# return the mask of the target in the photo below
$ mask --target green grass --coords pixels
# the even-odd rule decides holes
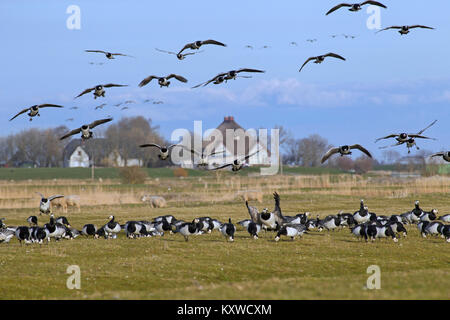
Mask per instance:
[[[43,245],[20,245],[14,238],[9,245],[0,244],[0,286],[2,299],[380,299],[448,299],[450,254],[449,245],[443,238],[421,238],[415,226],[410,226],[408,236],[395,243],[390,240],[379,240],[374,243],[360,242],[350,234],[348,229],[332,232],[311,232],[294,241],[284,238],[278,243],[274,242],[274,233],[261,233],[260,239],[254,240],[239,227],[234,243],[227,242],[216,230],[211,234],[193,237],[186,243],[181,235],[168,235],[152,238],[128,239],[122,234],[115,240],[77,238]],[[134,219],[150,219],[162,214],[174,214],[177,218],[186,220],[207,215],[224,221],[231,217],[233,222],[248,218],[245,207],[240,200],[215,204],[204,202],[170,203],[168,208],[152,209],[144,205],[82,207],[82,213],[70,212],[66,215],[73,226],[80,228],[86,223],[104,224],[111,213],[122,223]],[[357,209],[359,196],[305,194],[281,196],[281,205],[286,216],[305,211],[323,216],[336,213],[340,209],[349,212]],[[365,199],[371,210],[380,214],[400,213],[410,209],[417,194],[402,199],[370,198]],[[421,203],[438,208],[442,214],[450,212],[447,193],[420,195]],[[10,225],[23,224],[28,216],[37,212],[32,209],[0,210],[0,217],[5,216]],[[78,265],[81,270],[81,290],[66,289],[66,270],[69,265]],[[381,290],[368,290],[364,288],[368,277],[367,267],[374,264],[381,267]],[[258,208],[274,206],[268,196],[262,204],[255,204]],[[49,217],[41,217],[43,223]]]

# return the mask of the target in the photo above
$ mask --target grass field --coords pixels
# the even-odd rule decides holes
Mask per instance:
[[[415,226],[409,226],[408,236],[397,243],[385,240],[365,244],[351,236],[348,229],[332,232],[311,232],[294,241],[284,238],[278,243],[274,241],[274,233],[261,233],[260,239],[255,240],[239,227],[234,243],[226,242],[224,237],[216,231],[211,234],[193,237],[187,242],[178,234],[152,238],[128,239],[122,233],[114,240],[77,238],[43,245],[20,245],[15,238],[8,244],[0,244],[0,290],[2,299],[450,299],[450,248],[443,238],[422,238]],[[48,193],[78,193],[82,200],[81,213],[71,209],[66,215],[73,226],[80,228],[87,223],[103,225],[112,213],[121,224],[128,220],[147,219],[165,214],[174,214],[177,218],[191,221],[194,217],[209,216],[225,221],[230,217],[234,223],[248,217],[244,202],[235,195],[240,190],[261,190],[264,194],[263,203],[250,202],[260,209],[264,207],[273,208],[272,191],[278,191],[281,196],[281,206],[285,216],[307,211],[324,216],[340,211],[352,212],[358,209],[360,198],[364,198],[370,210],[379,214],[402,213],[413,208],[414,200],[419,199],[424,209],[438,208],[440,214],[450,213],[450,178],[442,177],[403,181],[362,177],[354,175],[324,175],[319,176],[283,177],[206,176],[181,179],[167,178],[151,179],[143,185],[131,186],[121,185],[118,180],[108,178],[103,183],[79,180],[3,182],[0,186],[0,217],[5,217],[8,225],[25,225],[28,216],[36,213],[39,200],[31,193],[38,190]],[[139,201],[139,196],[143,193],[164,195],[168,201],[168,208],[153,209]],[[66,286],[67,275],[66,270],[69,265],[79,265],[81,272],[81,290],[69,290]],[[369,265],[378,265],[381,270],[381,290],[364,289],[369,275],[366,271]],[[41,216],[41,224],[48,221],[48,217]],[[62,211],[55,210],[56,216],[62,215]]]

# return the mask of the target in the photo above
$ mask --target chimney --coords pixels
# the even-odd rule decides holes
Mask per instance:
[[[224,118],[224,122],[227,122],[234,121],[234,117],[232,116],[225,116]]]

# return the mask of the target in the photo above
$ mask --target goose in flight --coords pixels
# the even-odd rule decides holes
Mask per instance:
[[[170,51],[163,50],[156,48],[155,48],[157,51],[169,54],[172,54],[176,56],[179,60],[183,60],[189,55],[194,55],[194,54],[203,52],[203,50],[201,51],[196,52],[192,52],[181,54],[183,53],[178,53]]]
[[[225,81],[226,82],[229,80],[233,79],[234,81],[237,77],[246,78],[251,78],[251,76],[237,75],[242,72],[257,73],[263,73],[266,71],[256,69],[244,68],[240,68],[242,69],[228,71],[228,72],[221,73],[217,75],[213,78],[205,82],[199,84],[191,88],[197,88],[201,86],[205,86],[212,82],[212,83],[217,84],[219,84]]]
[[[157,144],[153,143],[149,143],[151,144],[143,144],[138,147],[144,148],[147,147],[155,147],[159,149],[158,159],[165,160],[169,157],[169,151],[176,146],[179,146],[179,144],[174,144],[167,146],[161,146]]]
[[[190,43],[187,44],[177,53],[180,54],[185,50],[187,49],[198,50],[201,46],[209,44],[217,45],[221,46],[226,47],[226,44],[220,42],[215,40],[209,39],[210,40],[201,41],[197,41]]]
[[[94,91],[93,95],[95,100],[98,97],[105,97],[105,92],[104,88],[117,87],[125,87],[129,85],[111,84],[113,83],[110,84],[98,85],[94,87],[86,89],[77,96],[76,95],[75,99],[83,95],[92,91]]]
[[[79,128],[73,130],[61,137],[60,140],[62,140],[70,136],[77,134],[81,132],[81,137],[82,141],[88,140],[89,139],[93,137],[93,132],[90,130],[97,126],[110,121],[114,119],[110,118],[106,118],[108,119],[103,119],[95,121],[90,124],[87,124],[83,125]]]
[[[135,58],[132,56],[120,53],[112,53],[100,50],[85,50],[85,52],[100,53],[105,54],[106,58],[111,59],[115,59],[114,56],[124,56],[131,57]]]
[[[299,70],[299,73],[307,63],[312,60],[315,60],[314,63],[318,64],[322,63],[325,59],[327,57],[331,57],[340,59],[344,61],[346,60],[346,59],[339,55],[334,53],[327,53],[327,54],[319,56],[311,57],[307,59]]]
[[[430,155],[430,157],[442,157],[445,161],[450,162],[450,151],[445,151],[447,152],[440,152]]]
[[[378,6],[386,9],[387,7],[383,4],[379,2],[375,1],[365,1],[361,3],[350,4],[346,3],[342,3],[337,5],[329,10],[326,14],[327,15],[343,7],[348,7],[351,9],[348,9],[349,11],[354,12],[360,11],[364,5],[368,4]]]
[[[154,79],[157,79],[161,89],[163,87],[169,87],[170,83],[169,79],[174,78],[179,81],[185,83],[189,81],[183,77],[179,75],[173,74],[171,74],[165,77],[160,77],[152,75],[144,79],[139,83],[139,87],[142,87],[146,85]]]
[[[40,108],[51,107],[63,108],[63,106],[52,104],[41,104],[39,105],[34,105],[30,107],[26,108],[22,110],[10,119],[9,121],[11,121],[20,115],[24,113],[28,112],[29,120],[30,121],[32,121],[32,118],[36,116],[40,116],[39,111]]]
[[[42,194],[38,192],[36,192],[41,198],[39,207],[40,213],[41,215],[42,213],[47,214],[51,213],[51,211],[50,202],[55,199],[64,197],[64,195],[55,195],[48,197],[46,197]]]
[[[102,104],[98,106],[95,107],[95,110],[100,109],[104,109],[102,108],[108,104],[103,103],[105,104]]]
[[[326,153],[321,160],[322,165],[329,158],[334,154],[339,153],[341,156],[348,155],[352,154],[351,150],[356,149],[357,149],[364,153],[369,157],[372,158],[372,156],[369,151],[360,145],[359,144],[356,144],[352,145],[346,145],[338,147],[332,148],[328,151]]]
[[[257,151],[242,158],[238,158],[234,160],[230,163],[225,164],[221,166],[211,169],[212,170],[217,170],[225,168],[229,166],[231,166],[232,171],[235,172],[236,172],[242,169],[243,168],[248,166],[248,165],[245,161],[252,156],[258,153],[259,151],[258,149]]]
[[[408,26],[404,25],[406,26],[392,26],[382,29],[376,32],[378,33],[382,31],[388,30],[391,29],[399,29],[399,31],[398,31],[401,35],[405,35],[409,33],[410,31],[410,29],[419,28],[430,29],[434,30],[434,28],[422,25],[416,25]]]
[[[208,153],[205,153],[206,150],[205,149],[200,152],[197,152],[199,151],[193,149],[189,149],[185,146],[181,145],[181,147],[195,155],[196,155],[200,158],[199,159],[196,165],[198,166],[196,167],[207,167],[209,164],[208,157],[219,154],[221,154],[225,153],[225,150],[220,151],[216,151]]]
[[[415,145],[417,150],[421,149],[417,146],[415,139],[419,138],[422,139],[436,140],[436,139],[428,137],[422,135],[422,133],[432,126],[438,121],[436,120],[429,125],[425,128],[414,134],[402,133],[397,133],[391,134],[387,136],[379,138],[375,140],[375,143],[381,140],[393,138],[397,139],[397,143],[393,145],[380,147],[380,149],[384,149],[390,147],[397,146],[406,143],[407,149],[408,149],[408,153],[410,153],[410,148],[414,147]]]

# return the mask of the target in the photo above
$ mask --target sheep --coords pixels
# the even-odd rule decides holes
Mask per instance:
[[[148,202],[151,206],[153,208],[162,208],[167,206],[166,200],[163,197],[159,196],[157,196],[145,195],[141,197],[141,201],[144,202]]]
[[[69,195],[64,197],[52,200],[51,205],[55,207],[60,207],[62,208],[64,213],[68,213],[68,207],[76,207],[79,213],[81,211],[80,204],[80,199],[78,195]]]

